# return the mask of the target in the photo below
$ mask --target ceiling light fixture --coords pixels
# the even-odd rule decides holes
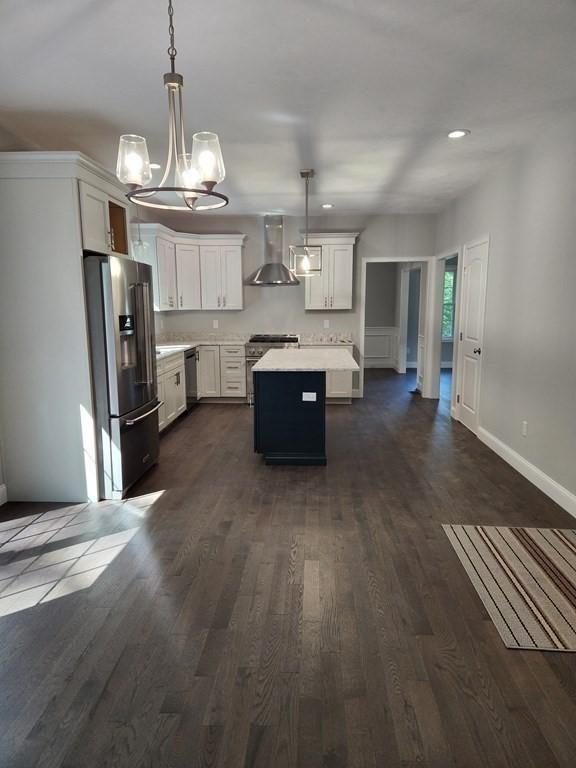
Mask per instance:
[[[289,246],[290,264],[290,269],[292,273],[298,277],[309,277],[320,275],[322,271],[322,250],[320,247],[314,248],[310,248],[308,244],[308,221],[309,199],[309,184],[315,173],[313,169],[305,169],[300,171],[300,177],[304,179],[305,183],[305,233],[303,246]]]
[[[168,150],[165,169],[161,180],[157,186],[146,186],[152,179],[151,167],[145,138],[137,135],[124,135],[120,137],[116,174],[118,179],[130,188],[126,195],[129,200],[142,206],[171,210],[208,211],[226,206],[229,201],[227,196],[214,190],[215,185],[225,178],[224,164],[217,133],[201,132],[193,134],[191,153],[186,150],[182,95],[183,78],[175,69],[176,48],[174,44],[173,1],[168,0],[170,73],[164,74],[164,84],[168,92],[169,122]],[[173,186],[165,185],[173,168]]]
[[[324,209],[330,209],[334,208],[334,205],[330,203],[325,203],[320,206]]]
[[[448,138],[453,139],[460,139],[470,135],[471,131],[467,129],[455,129],[448,133]]]

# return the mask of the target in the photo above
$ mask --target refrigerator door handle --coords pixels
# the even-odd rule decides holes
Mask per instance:
[[[151,348],[150,325],[149,318],[150,314],[149,285],[146,283],[136,283],[134,286],[134,295],[136,303],[136,308],[137,318],[136,323],[137,349],[140,384],[149,385],[153,383],[153,368],[151,356]]]
[[[146,368],[147,384],[154,384],[153,355],[155,351],[152,344],[152,338],[150,324],[151,311],[150,296],[150,283],[142,283],[143,310],[144,324],[144,345],[146,352]]]
[[[122,426],[132,426],[137,423],[147,418],[151,415],[157,411],[164,405],[164,401],[160,401],[149,411],[144,414],[133,419],[128,419],[122,422]]]

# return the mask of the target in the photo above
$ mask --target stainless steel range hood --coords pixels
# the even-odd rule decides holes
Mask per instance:
[[[246,281],[246,285],[265,286],[297,286],[300,281],[283,263],[283,218],[279,216],[266,216],[264,219],[265,263],[249,276]]]

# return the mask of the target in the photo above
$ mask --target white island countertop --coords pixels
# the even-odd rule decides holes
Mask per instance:
[[[314,349],[273,349],[267,352],[251,369],[255,372],[309,371],[358,371],[359,367],[348,350],[337,348],[328,348]]]

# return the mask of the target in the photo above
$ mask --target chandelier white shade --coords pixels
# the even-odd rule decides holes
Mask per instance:
[[[198,132],[193,135],[190,150],[187,152],[183,114],[183,77],[175,71],[176,49],[174,45],[173,0],[168,0],[169,31],[170,45],[168,52],[172,70],[164,75],[164,84],[168,93],[169,124],[167,158],[162,178],[156,186],[149,186],[152,176],[146,140],[143,136],[126,135],[120,136],[116,173],[118,179],[129,188],[126,194],[129,200],[141,206],[171,210],[205,211],[224,207],[229,203],[228,197],[213,188],[225,179],[225,168],[218,135],[211,132]]]

